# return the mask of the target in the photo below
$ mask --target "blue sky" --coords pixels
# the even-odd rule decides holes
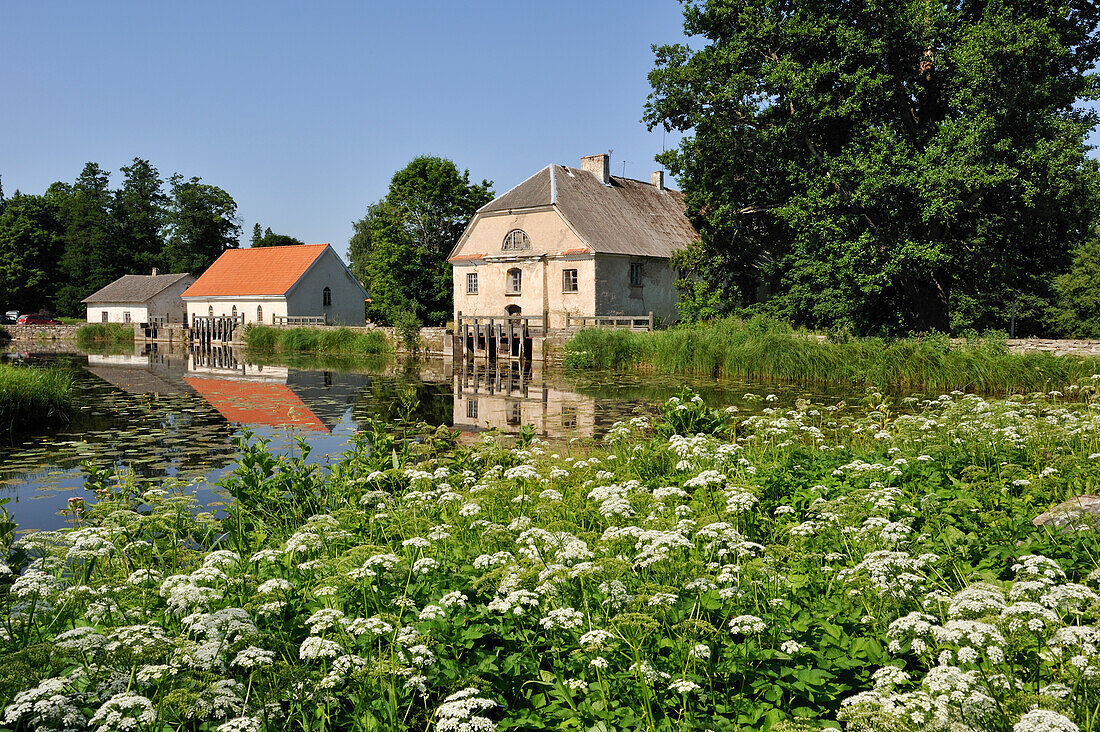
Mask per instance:
[[[237,200],[245,244],[255,221],[310,243],[329,242],[343,254],[355,219],[385,193],[391,174],[420,153],[448,157],[478,181],[488,177],[499,194],[551,162],[578,165],[580,156],[613,150],[612,173],[644,179],[657,167],[652,157],[677,138],[648,132],[640,121],[649,89],[646,76],[653,64],[651,44],[682,41],[681,5],[673,0],[560,0],[556,3],[411,1],[407,2],[143,2],[3,2],[0,26],[0,175],[6,192],[41,193],[53,180],[73,181],[88,160],[112,172],[112,185],[120,184],[119,168],[136,156],[148,159],[166,178],[175,171],[224,188]]]

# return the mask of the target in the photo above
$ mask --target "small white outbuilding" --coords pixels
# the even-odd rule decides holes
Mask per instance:
[[[149,323],[155,320],[178,323],[185,322],[186,316],[181,294],[197,280],[190,274],[158,274],[155,269],[151,275],[125,275],[81,301],[87,306],[87,323]]]

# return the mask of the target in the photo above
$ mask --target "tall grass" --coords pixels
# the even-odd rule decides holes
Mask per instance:
[[[20,431],[39,427],[65,425],[69,422],[73,408],[72,376],[60,368],[38,368],[0,364],[0,428],[6,432]]]
[[[245,330],[244,339],[248,349],[258,352],[285,353],[360,354],[379,354],[387,352],[390,348],[385,335],[380,331],[358,332],[346,327],[334,328],[274,328],[269,326],[251,325]]]
[[[134,340],[134,326],[118,323],[93,323],[81,326],[76,333],[78,347],[101,346],[110,346],[132,344]]]
[[[942,335],[895,340],[856,338],[835,342],[792,332],[789,327],[764,321],[727,319],[650,332],[613,331],[592,329],[581,331],[566,345],[565,365],[575,368],[620,369],[631,368],[650,369],[660,373],[827,385],[851,384],[873,386],[884,390],[938,392],[956,390],[993,394],[1045,391],[1072,384],[1100,372],[1100,359],[1038,353],[1010,354],[1003,338],[971,339],[964,343],[954,342]]]

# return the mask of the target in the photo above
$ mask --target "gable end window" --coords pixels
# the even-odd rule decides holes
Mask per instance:
[[[332,296],[331,289],[326,286],[323,290],[322,294],[323,298],[323,307],[330,307],[332,304]]]
[[[522,286],[522,272],[518,269],[509,269],[507,275],[507,294],[520,294]]]
[[[468,273],[466,276],[466,290],[467,294],[475,295],[478,294],[478,277],[477,273]]]
[[[101,322],[106,323],[108,322],[109,315],[108,311],[104,310],[101,315]]]
[[[634,262],[630,264],[630,286],[635,287],[641,287],[643,284],[643,269],[641,263]]]
[[[563,292],[568,293],[573,293],[578,292],[578,269],[565,269],[563,272]]]
[[[531,246],[530,240],[527,234],[521,230],[516,229],[509,232],[505,237],[502,246],[502,250],[508,251],[513,250],[529,250]]]

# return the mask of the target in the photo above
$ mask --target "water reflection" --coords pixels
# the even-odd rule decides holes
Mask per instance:
[[[597,421],[596,398],[550,384],[545,377],[541,364],[500,361],[493,363],[468,361],[458,364],[455,375],[454,402],[454,428],[466,432],[478,432],[493,428],[506,432],[515,432],[525,425],[533,426],[535,434],[548,438],[591,437],[596,433]]]
[[[666,399],[688,381],[714,406],[734,404],[747,411],[761,408],[761,399],[747,399],[745,392],[779,392],[781,404],[793,404],[795,398],[821,398],[797,388],[621,374],[564,375],[559,371],[544,371],[541,364],[434,361],[418,362],[338,357],[262,360],[227,347],[199,350],[150,343],[125,354],[5,354],[4,358],[59,365],[72,369],[80,412],[74,426],[62,432],[24,437],[17,444],[0,445],[0,495],[15,499],[9,507],[22,528],[54,528],[65,522],[58,512],[72,495],[81,495],[87,463],[129,471],[137,484],[158,482],[167,477],[199,482],[199,499],[210,503],[225,499],[210,487],[232,466],[236,453],[233,441],[247,429],[269,440],[274,451],[295,450],[300,438],[309,443],[312,461],[325,465],[343,452],[356,430],[370,418],[394,418],[400,394],[412,388],[418,405],[409,417],[435,425],[452,425],[471,439],[490,428],[514,434],[527,424],[546,439],[600,438],[615,421]]]

